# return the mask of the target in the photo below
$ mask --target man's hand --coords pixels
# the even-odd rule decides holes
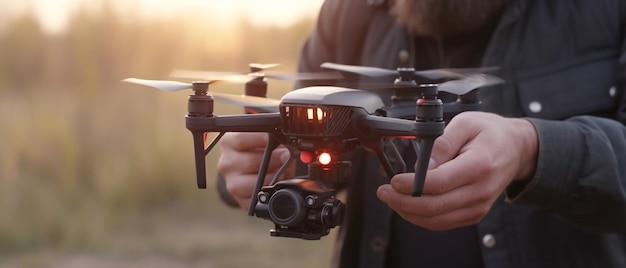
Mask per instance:
[[[252,196],[257,179],[260,166],[268,139],[268,133],[226,133],[221,140],[222,152],[218,164],[218,170],[225,180],[228,192],[239,204],[242,209],[247,210]],[[265,179],[265,186],[269,183],[279,168],[289,157],[289,151],[283,147],[279,147],[273,151],[271,159]],[[292,175],[293,169],[286,169],[286,175]]]
[[[478,223],[487,213],[496,200],[513,180],[531,179],[534,174],[537,159],[538,143],[535,127],[528,120],[505,118],[493,114],[478,112],[467,112],[458,115],[449,123],[444,132],[435,142],[424,187],[424,194],[420,197],[412,197],[413,173],[399,174],[393,177],[390,184],[380,186],[377,192],[378,197],[409,222],[431,230],[446,230]]]

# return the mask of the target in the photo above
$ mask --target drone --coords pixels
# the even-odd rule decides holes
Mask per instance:
[[[493,69],[444,69],[417,71],[411,68],[385,69],[373,67],[325,63],[321,67],[342,72],[348,72],[369,76],[397,76],[390,89],[394,91],[394,100],[390,106],[386,106],[379,94],[364,90],[333,86],[311,86],[290,91],[279,100],[247,95],[237,95],[209,92],[209,86],[217,82],[229,81],[247,82],[266,78],[255,68],[248,74],[219,74],[223,80],[218,79],[188,83],[169,81],[129,78],[124,81],[168,91],[190,89],[194,92],[188,98],[188,112],[185,118],[186,127],[193,135],[197,187],[206,189],[206,170],[205,157],[227,132],[266,132],[269,137],[262,159],[248,214],[272,221],[275,227],[269,231],[272,236],[298,238],[309,240],[318,240],[343,221],[346,206],[337,198],[335,186],[350,181],[351,162],[341,156],[358,148],[365,148],[375,153],[389,179],[399,172],[405,172],[405,166],[396,171],[390,161],[399,155],[387,156],[386,151],[392,139],[409,139],[418,160],[412,194],[415,198],[422,194],[428,163],[435,139],[443,133],[446,124],[445,117],[461,111],[475,109],[479,103],[474,89],[504,82],[497,77],[482,73]],[[289,150],[291,157],[280,168],[268,186],[262,186],[268,169],[272,151],[281,145]],[[214,100],[255,108],[259,112],[234,115],[214,115]],[[298,177],[281,179],[285,169],[299,157],[300,161],[308,166],[308,174]],[[290,79],[340,79],[334,73],[310,73],[291,76]],[[440,90],[460,96],[456,102],[446,106],[438,97]],[[433,80],[448,79],[448,81],[436,84],[419,84],[415,82],[417,76]],[[215,77],[216,73],[177,72],[183,76]],[[218,133],[212,140],[208,140],[208,133]]]

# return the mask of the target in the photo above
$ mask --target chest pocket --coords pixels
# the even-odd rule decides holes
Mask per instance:
[[[587,62],[565,69],[529,76],[520,80],[518,84],[521,104],[526,116],[548,119],[563,119],[578,115],[587,114],[604,115],[608,112],[613,114],[617,106],[616,98],[617,92],[616,79],[617,65],[616,60],[602,59],[591,62]]]

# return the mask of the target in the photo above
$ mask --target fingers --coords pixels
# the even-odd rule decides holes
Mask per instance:
[[[223,151],[218,161],[218,171],[225,176],[230,173],[245,174],[256,174],[258,171],[263,158],[264,151],[258,150],[254,151]],[[277,148],[272,153],[268,168],[269,171],[276,171],[289,157],[289,151],[285,148]]]
[[[230,173],[246,174],[251,173],[257,173],[268,141],[268,137],[266,133],[226,133],[221,141],[222,153],[218,162],[218,168],[221,174],[226,176]],[[287,149],[283,147],[279,147],[272,152],[271,158],[269,166],[269,170],[276,170],[290,157]]]
[[[268,141],[268,133],[247,133],[231,132],[225,134],[221,140],[220,143],[223,148],[226,148],[239,151],[249,151],[263,149],[265,148]]]
[[[475,185],[468,185],[440,195],[425,195],[416,197],[396,191],[392,185],[382,185],[377,192],[378,197],[404,218],[408,221],[420,226],[433,230],[445,230],[477,223],[488,211],[491,205],[493,196],[490,189],[486,187],[479,187]]]
[[[490,163],[494,161],[485,161],[488,157],[483,153],[472,151],[466,151],[451,161],[442,164],[428,172],[424,186],[424,195],[417,197],[411,196],[414,179],[414,173],[399,174],[393,177],[389,185],[384,185],[379,188],[377,193],[380,199],[388,205],[404,218],[413,223],[432,230],[443,230],[476,223],[484,216],[500,193],[500,186],[488,179],[494,176],[495,170]]]
[[[414,174],[410,173],[393,176],[390,184],[379,187],[377,194],[379,198],[404,218],[413,223],[434,230],[448,229],[475,223],[481,219],[514,178],[519,175],[520,155],[524,153],[518,145],[520,127],[511,127],[513,121],[485,113],[463,113],[455,117],[446,128],[444,134],[436,140],[432,151],[433,167],[429,167],[423,189],[424,195],[419,197],[411,197],[414,179]]]
[[[406,220],[424,228],[434,231],[443,231],[475,224],[477,224],[484,216],[487,213],[488,209],[483,206],[474,206],[456,210],[452,212],[435,216],[424,216],[413,214],[397,212],[399,215]]]
[[[491,199],[492,188],[479,185],[467,185],[449,192],[434,195],[428,194],[418,197],[414,197],[409,194],[399,192],[391,185],[381,185],[377,192],[380,199],[394,208],[397,212],[401,212],[425,216],[434,216],[452,212],[458,209],[474,206],[473,204],[487,202]]]
[[[455,160],[444,163],[435,168],[428,171],[424,184],[423,193],[428,194],[440,194],[445,193],[466,185],[471,184],[490,177],[495,172],[494,167],[490,165],[491,161],[485,161],[485,155],[477,155],[473,152],[467,152],[458,156]],[[414,173],[403,173],[393,177],[390,182],[394,189],[401,193],[409,195],[412,193],[414,181]]]
[[[257,178],[257,174],[248,174],[246,175],[241,175],[230,177],[227,182],[226,187],[230,195],[237,201],[241,209],[247,210],[250,204],[250,198],[252,198]],[[268,174],[265,178],[265,185],[269,183],[273,176],[273,174]]]
[[[435,141],[431,157],[434,161],[435,165],[448,162],[456,157],[461,152],[463,147],[477,134],[479,130],[473,123],[476,119],[466,116],[471,113],[461,113],[454,118],[446,127],[443,135],[439,136]]]
[[[223,136],[221,143],[222,147],[222,153],[218,161],[218,170],[225,180],[227,191],[239,204],[242,209],[248,209],[250,198],[254,198],[254,189],[259,175],[258,174],[264,154],[268,138],[267,133],[228,133]],[[272,151],[268,167],[268,171],[264,178],[264,185],[269,184],[276,174],[278,170],[289,158],[290,154],[287,148],[280,147]],[[284,176],[293,176],[294,170],[293,165],[285,170]]]

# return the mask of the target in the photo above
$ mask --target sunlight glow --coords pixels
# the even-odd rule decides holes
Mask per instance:
[[[176,1],[166,0],[111,0],[113,4],[122,11],[130,15],[148,17],[178,15],[182,13],[187,13],[191,16],[210,17],[224,23],[230,23],[242,17],[246,17],[251,21],[262,25],[287,26],[300,18],[308,16],[315,16],[324,0],[225,0],[180,0]],[[0,15],[6,15],[3,13],[17,14],[31,8],[40,19],[45,29],[51,31],[57,31],[62,30],[67,22],[67,16],[74,10],[81,8],[92,11],[101,7],[106,0],[57,0],[53,1],[43,0],[28,0],[24,1],[6,0],[0,0],[0,5],[5,10]]]

